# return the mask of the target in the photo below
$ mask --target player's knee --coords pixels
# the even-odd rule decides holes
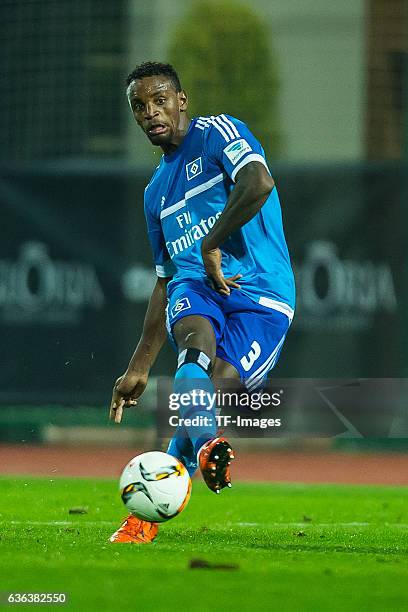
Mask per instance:
[[[205,318],[197,316],[186,317],[177,322],[174,327],[173,332],[179,351],[186,349],[193,348],[203,352],[210,358],[211,362],[215,361],[216,345],[215,335],[211,323]]]
[[[211,379],[213,368],[213,363],[209,356],[199,349],[193,348],[186,348],[179,352],[176,377],[182,378],[189,377],[193,378],[195,377],[202,378],[202,371]],[[200,374],[197,376],[197,371]]]

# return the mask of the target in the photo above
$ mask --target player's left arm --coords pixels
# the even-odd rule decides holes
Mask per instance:
[[[203,240],[201,244],[202,257],[205,269],[215,288],[220,294],[230,295],[230,287],[240,288],[236,282],[240,278],[240,274],[228,279],[224,278],[221,268],[221,256],[220,245],[235,231],[251,220],[259,211],[267,199],[274,187],[274,182],[265,165],[258,161],[250,161],[239,170],[235,177],[236,184],[229,197],[226,205],[222,213],[208,235]]]

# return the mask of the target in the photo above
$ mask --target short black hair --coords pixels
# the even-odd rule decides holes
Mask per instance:
[[[175,69],[170,64],[148,61],[150,62],[145,62],[137,66],[126,78],[126,85],[129,86],[134,80],[141,79],[146,77],[164,75],[170,79],[176,91],[179,92],[182,90],[179,78]]]

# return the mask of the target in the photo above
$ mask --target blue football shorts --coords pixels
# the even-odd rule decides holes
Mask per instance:
[[[212,325],[216,339],[216,356],[236,367],[243,382],[249,391],[259,388],[269,372],[277,363],[291,321],[285,314],[257,303],[253,301],[239,289],[232,289],[229,296],[220,295],[203,280],[189,280],[170,285],[168,295],[167,318],[167,328],[172,345],[177,350],[172,331],[175,323],[186,316],[199,315],[208,319]]]

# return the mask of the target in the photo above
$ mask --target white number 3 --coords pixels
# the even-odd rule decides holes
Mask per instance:
[[[246,372],[249,371],[255,362],[261,354],[261,347],[257,341],[253,341],[251,345],[251,349],[248,354],[243,356],[240,360],[242,366]]]

